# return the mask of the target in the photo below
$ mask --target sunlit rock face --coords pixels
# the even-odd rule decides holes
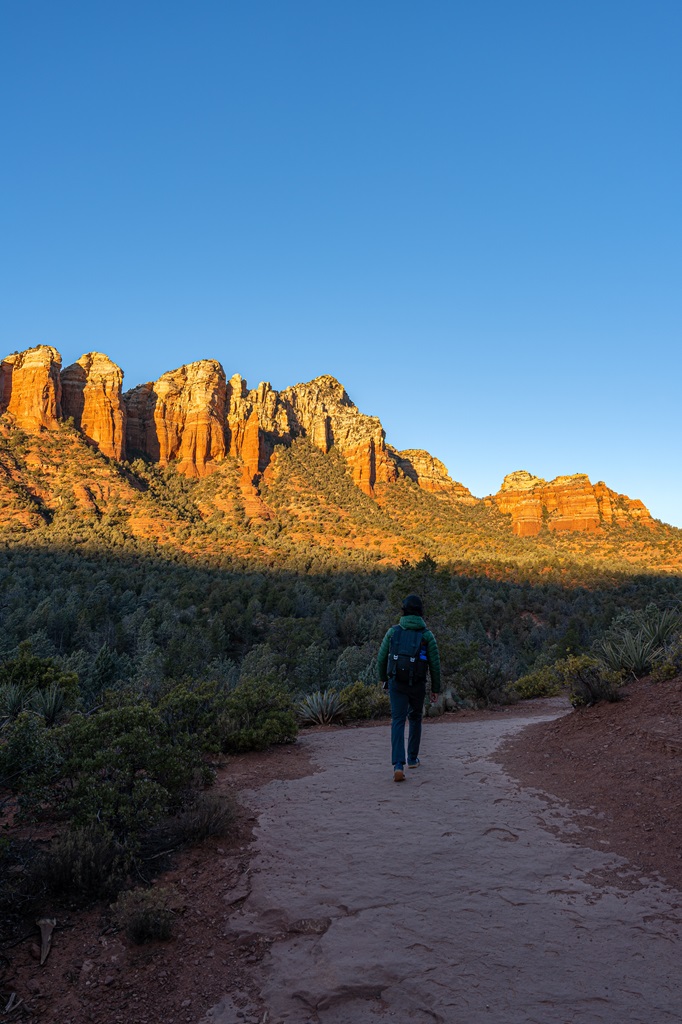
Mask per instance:
[[[553,531],[597,531],[601,526],[615,523],[623,527],[639,523],[653,527],[654,521],[642,503],[610,490],[603,482],[593,485],[586,474],[560,476],[548,482],[522,470],[506,476],[499,492],[492,498],[502,513],[511,515],[513,532],[521,537],[538,535],[544,524]]]
[[[141,451],[162,465],[174,462],[179,472],[188,476],[201,477],[207,475],[226,455],[225,424],[226,400],[226,383],[224,371],[216,360],[201,360],[163,374],[156,382],[140,385],[123,396],[127,416],[126,440],[128,452]]]
[[[125,413],[122,398],[123,373],[120,367],[103,354],[92,351],[61,371],[62,399],[62,413],[65,418],[73,417],[74,423],[107,457],[119,460],[125,459]]]
[[[465,486],[452,479],[443,463],[424,450],[406,450],[395,453],[395,458],[398,468],[403,475],[415,481],[421,489],[434,494],[448,496],[465,504],[471,505],[476,504],[477,500]]]
[[[372,494],[376,483],[396,480],[396,466],[386,447],[384,431],[378,418],[363,415],[352,402],[341,384],[333,376],[325,375],[307,383],[295,385],[277,393],[269,383],[262,383],[252,391],[238,374],[228,382],[228,431],[230,439],[230,453],[239,454],[248,466],[260,473],[265,469],[276,445],[300,436],[307,436],[312,443],[326,453],[334,446],[345,456],[354,481],[365,493]],[[258,425],[258,446],[253,433],[255,421]]]
[[[43,429],[54,430],[58,428],[61,415],[61,383],[60,378],[61,356],[57,350],[51,346],[41,345],[5,357],[0,368],[0,413],[9,413],[18,426],[30,433]]]

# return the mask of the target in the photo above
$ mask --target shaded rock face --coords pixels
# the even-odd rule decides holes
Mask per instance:
[[[34,432],[44,429],[53,430],[58,428],[61,415],[61,383],[60,379],[61,357],[58,351],[50,346],[41,345],[6,357],[2,362],[0,370],[0,413],[8,413],[13,416],[17,425],[28,432]]]
[[[123,371],[105,355],[95,352],[86,354],[61,372],[62,398],[62,413],[65,418],[72,417],[76,426],[107,456],[120,461],[125,458],[125,415],[121,392],[123,377]]]
[[[603,525],[617,524],[625,527],[637,522],[651,527],[655,523],[643,503],[612,491],[602,481],[593,486],[586,474],[560,476],[549,482],[521,470],[506,476],[499,491],[493,498],[501,512],[511,515],[513,532],[520,537],[537,535],[545,523],[550,530],[581,531],[595,531]]]
[[[129,452],[141,451],[163,466],[176,461],[178,471],[189,476],[204,477],[226,455],[225,425],[226,395],[225,374],[220,364],[213,360],[202,360],[163,374],[156,382],[140,385],[124,394],[123,399],[126,411],[126,444]]]
[[[395,460],[400,471],[403,475],[416,482],[420,488],[430,493],[449,496],[465,504],[471,505],[476,504],[477,500],[465,486],[451,479],[444,464],[424,450],[406,450],[399,452],[395,452]]]

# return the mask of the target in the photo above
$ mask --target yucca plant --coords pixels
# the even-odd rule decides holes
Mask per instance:
[[[670,609],[657,610],[647,617],[642,629],[643,635],[657,647],[662,647],[674,635],[682,630],[682,621],[679,611]]]
[[[332,689],[319,690],[304,697],[296,704],[296,713],[300,721],[304,724],[319,724],[323,725],[330,724],[341,718],[344,708],[344,704],[338,692]]]
[[[8,683],[0,686],[0,724],[7,721],[14,721],[18,716],[27,706],[30,701],[33,691],[28,691],[19,684]]]
[[[663,648],[652,638],[647,638],[644,629],[635,634],[626,632],[619,637],[604,639],[595,645],[595,650],[608,667],[615,671],[625,671],[632,674],[636,679],[646,675],[650,672],[654,664],[662,656]]]
[[[37,691],[33,696],[32,703],[33,710],[44,720],[46,726],[51,727],[56,724],[64,708],[65,700],[64,692],[55,684],[51,684],[47,689]]]

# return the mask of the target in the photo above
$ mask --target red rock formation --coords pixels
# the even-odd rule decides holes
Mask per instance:
[[[511,515],[513,532],[518,536],[536,536],[545,523],[550,530],[575,531],[596,531],[603,525],[614,523],[625,527],[637,522],[652,527],[654,523],[648,511],[642,503],[611,491],[601,482],[593,486],[585,473],[558,477],[549,482],[523,471],[519,471],[506,476],[499,492],[493,498],[501,512]]]
[[[107,456],[120,461],[125,458],[125,434],[124,409],[121,394],[123,371],[105,355],[92,351],[61,371],[62,395],[62,411],[65,418],[73,417],[75,425]]]
[[[218,361],[202,360],[166,373],[155,382],[141,385],[126,393],[123,397],[127,413],[127,448],[144,452],[163,466],[176,461],[178,471],[188,476],[205,476],[226,454],[225,429],[226,403],[226,385],[224,372]]]
[[[477,500],[465,486],[451,479],[444,464],[424,450],[407,450],[395,453],[395,459],[401,473],[416,482],[420,488],[430,493],[448,496],[464,504],[471,505],[477,504]]]
[[[256,411],[259,431],[258,458],[259,474],[265,469],[276,445],[300,436],[306,436],[326,454],[333,445],[343,454],[349,465],[354,482],[367,494],[372,494],[376,483],[394,481],[397,475],[395,462],[385,444],[383,427],[377,418],[363,415],[350,400],[343,387],[336,379],[328,375],[276,392],[269,383],[261,383],[256,389],[248,391],[245,382],[236,374],[228,383],[228,413],[229,453],[243,456],[250,416]],[[251,451],[248,457],[250,467],[255,464],[255,442],[252,436],[249,441]]]
[[[60,378],[61,356],[57,350],[50,346],[41,345],[6,357],[3,361],[0,370],[0,413],[10,413],[18,426],[29,432],[35,432],[41,429],[53,430],[58,428],[61,414],[61,385]]]

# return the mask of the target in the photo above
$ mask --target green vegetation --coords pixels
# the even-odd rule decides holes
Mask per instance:
[[[344,711],[344,704],[338,693],[331,688],[323,691],[319,690],[307,695],[296,704],[296,713],[302,725],[328,725],[338,721],[342,718]]]
[[[547,527],[533,540],[514,537],[507,518],[491,505],[468,506],[424,492],[408,479],[378,487],[375,500],[357,490],[339,453],[324,454],[304,439],[278,449],[260,493],[267,512],[252,521],[247,514],[237,460],[228,459],[204,480],[191,480],[139,458],[117,467],[87,445],[67,424],[58,431],[29,436],[17,430],[0,433],[0,460],[9,473],[0,491],[0,823],[17,822],[0,840],[0,911],[17,912],[49,893],[71,901],[116,897],[133,872],[146,879],[168,850],[231,827],[231,812],[208,793],[216,757],[294,741],[302,701],[313,707],[335,702],[344,722],[388,714],[388,699],[378,685],[375,660],[382,637],[397,619],[405,593],[419,592],[442,655],[444,707],[477,706],[570,690],[575,703],[618,698],[621,680],[652,670],[663,679],[682,670],[680,628],[682,544],[679,530],[605,527],[591,535],[552,533]],[[31,828],[48,820],[62,831],[43,854],[31,840]]]

